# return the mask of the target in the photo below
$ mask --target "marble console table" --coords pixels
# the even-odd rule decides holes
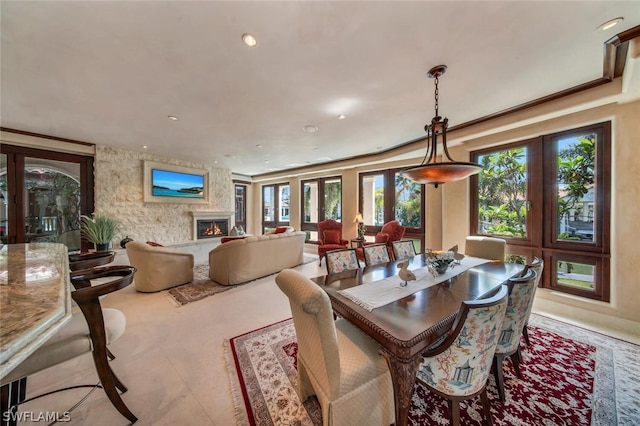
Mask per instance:
[[[0,250],[0,379],[4,377],[61,328],[72,316],[67,246],[62,244],[42,243],[4,245]]]

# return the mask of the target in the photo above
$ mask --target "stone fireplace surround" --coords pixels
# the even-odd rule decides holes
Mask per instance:
[[[221,243],[221,238],[215,238],[197,239],[197,220],[228,219],[228,231],[235,225],[235,212],[231,211],[190,211],[192,218],[192,240],[178,243],[167,244],[166,246],[177,250],[193,253],[195,265],[208,264],[208,258],[209,252]],[[115,248],[116,256],[113,265],[128,265],[129,263],[125,249]]]

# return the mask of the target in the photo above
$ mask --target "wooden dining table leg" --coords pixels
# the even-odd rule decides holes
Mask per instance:
[[[406,426],[408,423],[408,416],[416,381],[416,375],[421,357],[411,360],[403,360],[398,358],[385,350],[381,350],[386,359],[390,369],[394,392],[395,412],[395,426]]]

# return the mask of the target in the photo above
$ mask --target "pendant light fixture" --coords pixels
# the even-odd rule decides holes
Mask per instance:
[[[457,162],[453,160],[448,152],[446,137],[448,119],[440,117],[438,113],[438,104],[439,96],[438,87],[439,77],[443,75],[447,69],[446,65],[438,65],[428,71],[427,76],[435,79],[435,115],[432,119],[430,124],[425,125],[425,130],[427,133],[427,151],[421,165],[406,169],[401,172],[402,175],[420,184],[433,184],[435,188],[444,183],[457,181],[467,178],[472,175],[479,173],[482,169],[480,165],[476,163],[464,162]],[[437,145],[439,141],[440,136],[445,157],[449,160],[438,162],[437,157]]]

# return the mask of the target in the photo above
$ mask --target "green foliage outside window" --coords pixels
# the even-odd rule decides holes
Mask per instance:
[[[421,207],[421,185],[399,174],[395,174],[395,198],[396,202],[395,209],[395,217],[404,227],[421,227],[422,208]]]
[[[488,234],[517,237],[526,235],[526,195],[527,183],[525,149],[521,147],[484,155],[478,158],[483,169],[479,175],[479,232]]]

